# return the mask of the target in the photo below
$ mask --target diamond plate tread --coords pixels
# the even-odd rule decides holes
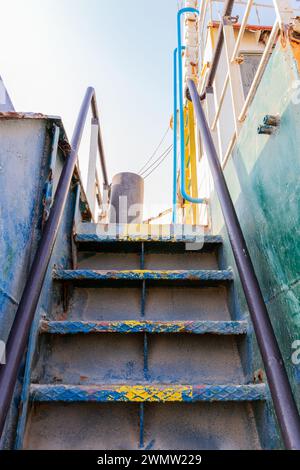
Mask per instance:
[[[156,235],[158,236],[148,235],[143,236],[141,235],[113,235],[91,234],[82,234],[78,233],[75,237],[75,242],[78,243],[98,243],[113,242],[153,242],[153,241],[174,243],[178,242],[195,243],[211,244],[220,245],[223,241],[222,237],[218,236],[210,235],[206,235],[202,237],[195,235],[190,235],[186,234],[180,235]]]
[[[136,333],[162,333],[166,334],[175,333],[205,334],[226,335],[239,335],[246,334],[248,329],[248,321],[97,321],[99,322],[91,321],[42,321],[40,325],[40,332],[59,335],[67,335],[97,333],[121,333],[125,334]]]
[[[200,226],[183,225],[179,224],[175,225],[165,224],[111,224],[111,225],[87,223],[83,223],[78,226],[77,234],[75,236],[75,241],[79,243],[104,242],[149,242],[153,241],[170,242],[183,242],[192,243],[215,244],[220,245],[223,241],[222,237],[218,235],[205,234],[204,228]]]
[[[211,281],[224,282],[233,281],[233,273],[231,269],[226,270],[122,270],[69,270],[53,270],[53,278],[57,280],[66,281],[84,281],[125,280],[145,280],[194,281]]]
[[[265,384],[245,385],[155,385],[103,385],[99,386],[53,385],[40,385],[32,384],[30,388],[30,400],[34,402],[189,402],[187,403],[202,401],[206,402],[223,401],[232,401],[236,402],[253,401],[262,401],[266,399],[267,395],[267,388]]]

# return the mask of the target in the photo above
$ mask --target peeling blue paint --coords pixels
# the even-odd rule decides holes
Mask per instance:
[[[18,306],[19,304],[19,302],[12,296],[8,293],[6,292],[0,287],[0,300],[1,298],[2,297],[9,300],[13,305]],[[2,302],[1,303],[2,305]]]
[[[97,243],[122,242],[151,242],[155,241],[164,242],[170,242],[177,243],[175,242],[197,243],[202,242],[207,245],[209,244],[214,245],[220,245],[222,242],[222,237],[220,236],[207,235],[203,236],[188,234],[173,235],[175,234],[170,233],[170,235],[160,234],[156,237],[153,237],[151,234],[147,235],[140,234],[135,236],[131,234],[113,234],[81,233],[77,233],[74,240],[78,243],[89,243],[93,242]],[[86,224],[90,226],[92,224]]]
[[[147,270],[104,271],[96,270],[54,270],[53,277],[55,280],[68,281],[84,281],[88,280],[92,281],[115,280],[167,280],[174,281],[178,280],[197,281],[209,281],[224,282],[233,281],[233,273],[231,269],[226,270],[184,270],[162,271],[157,270],[153,271]]]
[[[163,333],[167,334],[174,333],[209,334],[224,335],[242,335],[247,333],[248,325],[248,321],[175,321],[171,322],[139,321],[106,321],[100,322],[64,321],[41,321],[40,332],[45,333],[60,335],[89,334],[94,333],[122,333],[126,334],[133,333],[148,333],[152,334],[159,333]]]

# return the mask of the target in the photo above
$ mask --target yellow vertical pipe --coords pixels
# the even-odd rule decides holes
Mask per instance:
[[[192,102],[188,100],[188,107],[187,105],[188,110],[189,142],[189,152],[190,160],[189,167],[190,165],[191,185],[191,194],[193,198],[198,198],[198,185],[197,168],[196,145],[195,130],[195,126],[194,111]],[[192,204],[193,214],[193,223],[196,225],[198,222],[198,204]]]
[[[185,170],[185,186],[189,193],[189,189],[191,178],[190,158],[189,147],[189,142],[190,138],[189,131],[190,127],[189,126],[189,116],[188,107],[184,107],[184,119],[185,127],[184,131],[185,153],[185,166],[184,164]],[[184,224],[192,224],[192,218],[191,203],[185,200],[184,207]]]

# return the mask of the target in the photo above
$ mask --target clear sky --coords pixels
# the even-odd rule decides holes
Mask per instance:
[[[176,44],[176,22],[177,0],[0,0],[0,16],[1,20],[0,35],[0,72],[8,89],[15,107],[19,111],[39,112],[61,116],[70,139],[74,124],[86,87],[92,85],[96,89],[101,118],[109,175],[122,171],[138,171],[149,156],[167,128],[172,111],[173,92],[172,87],[172,51]],[[170,155],[158,171],[146,180],[146,203],[153,202],[167,207],[171,207],[172,155]],[[170,144],[172,137],[170,132],[163,149]]]
[[[96,89],[101,116],[101,121],[110,179],[114,173],[122,171],[138,171],[153,151],[167,128],[172,111],[173,90],[172,79],[172,52],[176,44],[176,16],[179,0],[0,0],[0,71],[17,111],[30,111],[61,116],[70,138],[84,92],[90,84]],[[145,181],[145,205],[162,205],[149,210],[153,216],[164,208],[171,207],[172,177],[172,154],[170,154],[158,170]],[[170,131],[163,149],[171,143],[172,137]],[[87,150],[80,153],[81,162],[87,159]],[[263,21],[270,10],[259,13]],[[299,5],[299,1],[293,0],[293,4]]]

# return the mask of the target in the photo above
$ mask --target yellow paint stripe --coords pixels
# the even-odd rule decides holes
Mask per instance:
[[[183,393],[191,398],[192,398],[192,386],[181,386],[183,385],[166,387],[162,388],[157,386],[143,386],[140,385],[136,386],[122,386],[115,389],[115,392],[125,394],[127,399],[134,402],[142,402],[146,401],[155,402],[166,402],[183,401]]]
[[[192,198],[198,198],[198,188],[197,165],[196,147],[195,130],[195,125],[193,104],[189,100],[188,104],[189,122],[189,137],[190,135],[189,144],[190,163],[191,169],[191,178]],[[198,220],[198,205],[193,203],[193,224],[197,226]]]

